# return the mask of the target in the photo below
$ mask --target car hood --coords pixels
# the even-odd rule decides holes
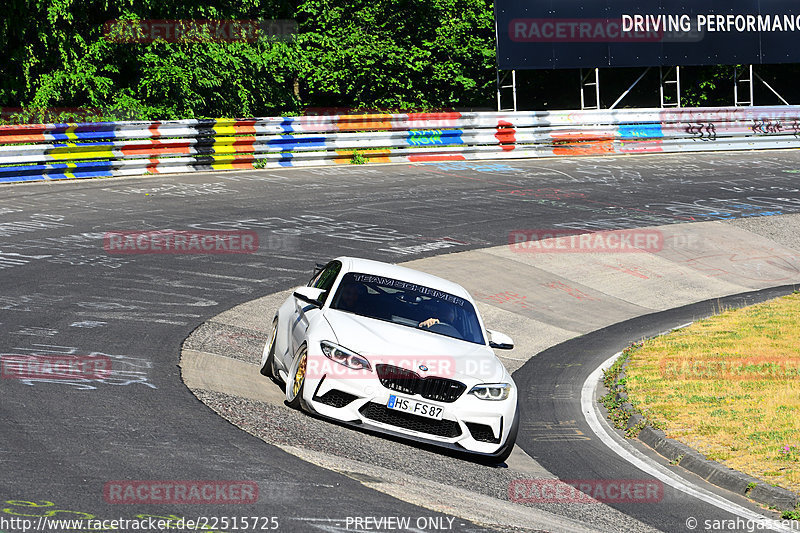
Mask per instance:
[[[476,344],[401,325],[336,310],[328,309],[324,315],[336,336],[337,343],[366,357],[373,365],[383,363],[406,368],[424,376],[438,376],[475,382],[492,383],[510,379],[502,364],[488,346]],[[427,367],[428,371],[421,370],[420,365]]]

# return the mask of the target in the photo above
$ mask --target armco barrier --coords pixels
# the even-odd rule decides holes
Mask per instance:
[[[356,150],[371,162],[412,162],[668,152],[800,148],[800,106],[773,107],[619,110],[499,113],[435,113],[348,115],[186,120],[157,122],[117,122],[0,126],[0,182],[10,182],[202,171],[209,171],[350,163]]]

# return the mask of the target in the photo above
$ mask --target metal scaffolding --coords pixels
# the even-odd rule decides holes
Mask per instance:
[[[584,70],[582,67],[579,71],[580,79],[580,96],[581,108],[582,110],[595,109],[600,109],[600,85],[599,68],[591,69],[584,75]],[[594,87],[594,99],[587,106],[586,91],[587,87]],[[589,81],[593,75],[594,81]]]
[[[663,67],[659,67],[659,78],[660,108],[682,107],[680,67],[670,67],[665,71]],[[601,89],[599,68],[589,69],[584,74],[584,69],[580,69],[580,84],[581,110],[601,109],[600,100],[600,93]],[[653,67],[647,67],[636,79],[614,102],[608,109],[615,109],[625,97],[627,97]],[[674,86],[674,93],[670,96],[667,89],[670,86]],[[670,97],[674,98],[673,102]]]
[[[662,108],[673,107],[682,108],[681,95],[681,67],[679,66],[667,68],[666,73],[663,67],[659,67],[660,85],[660,107]],[[670,97],[665,90],[666,86],[674,86],[675,90],[674,96],[675,100],[673,101],[666,101]],[[674,74],[674,78],[669,77]]]
[[[497,108],[498,112],[503,111],[510,111],[517,112],[516,70],[506,71],[497,70]],[[504,108],[502,105],[503,97],[502,95],[505,90],[506,94],[510,88],[511,92],[512,100],[512,107],[508,108]],[[507,81],[510,76],[510,83]]]
[[[788,101],[757,73],[753,65],[743,66],[734,66],[734,106],[739,107],[750,107],[755,105],[754,89],[758,83],[762,84],[785,105],[790,105]],[[673,67],[659,67],[659,107],[663,109],[668,108],[683,108],[681,66]],[[601,84],[599,68],[587,69],[580,68],[578,72],[581,110],[601,110]],[[514,112],[518,111],[516,70],[497,71],[497,110]],[[652,68],[648,66],[638,77],[614,102],[608,109],[615,109],[622,100],[627,97]],[[510,96],[510,106],[504,106]]]
[[[773,87],[756,72],[753,65],[750,65],[744,69],[743,75],[746,77],[740,77],[740,66],[734,66],[734,104],[736,107],[749,106],[754,106],[754,89],[756,79],[760,82],[770,91],[785,105],[790,105],[787,100],[782,97]],[[748,87],[744,93],[745,96],[741,96],[742,92],[741,85]],[[745,97],[750,100],[744,100]]]

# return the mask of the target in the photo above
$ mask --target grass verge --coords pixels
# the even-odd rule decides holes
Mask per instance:
[[[628,415],[616,407],[625,400],[652,425],[664,430],[669,437],[684,443],[712,459],[771,484],[800,493],[800,292],[792,295],[742,309],[725,311],[718,315],[627,349],[618,363],[606,373],[606,384],[613,392],[602,399],[617,427],[626,427]],[[627,435],[635,436],[637,428],[630,428]],[[623,400],[617,398],[617,392],[622,392]],[[619,376],[624,364],[624,378]]]

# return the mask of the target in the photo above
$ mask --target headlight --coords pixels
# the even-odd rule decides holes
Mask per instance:
[[[502,384],[483,384],[474,386],[469,393],[474,395],[480,399],[498,401],[508,399],[511,389],[511,384],[500,383]]]
[[[321,348],[324,355],[333,361],[349,368],[359,370],[367,370],[371,371],[371,365],[367,359],[352,351],[328,341],[321,341]]]

